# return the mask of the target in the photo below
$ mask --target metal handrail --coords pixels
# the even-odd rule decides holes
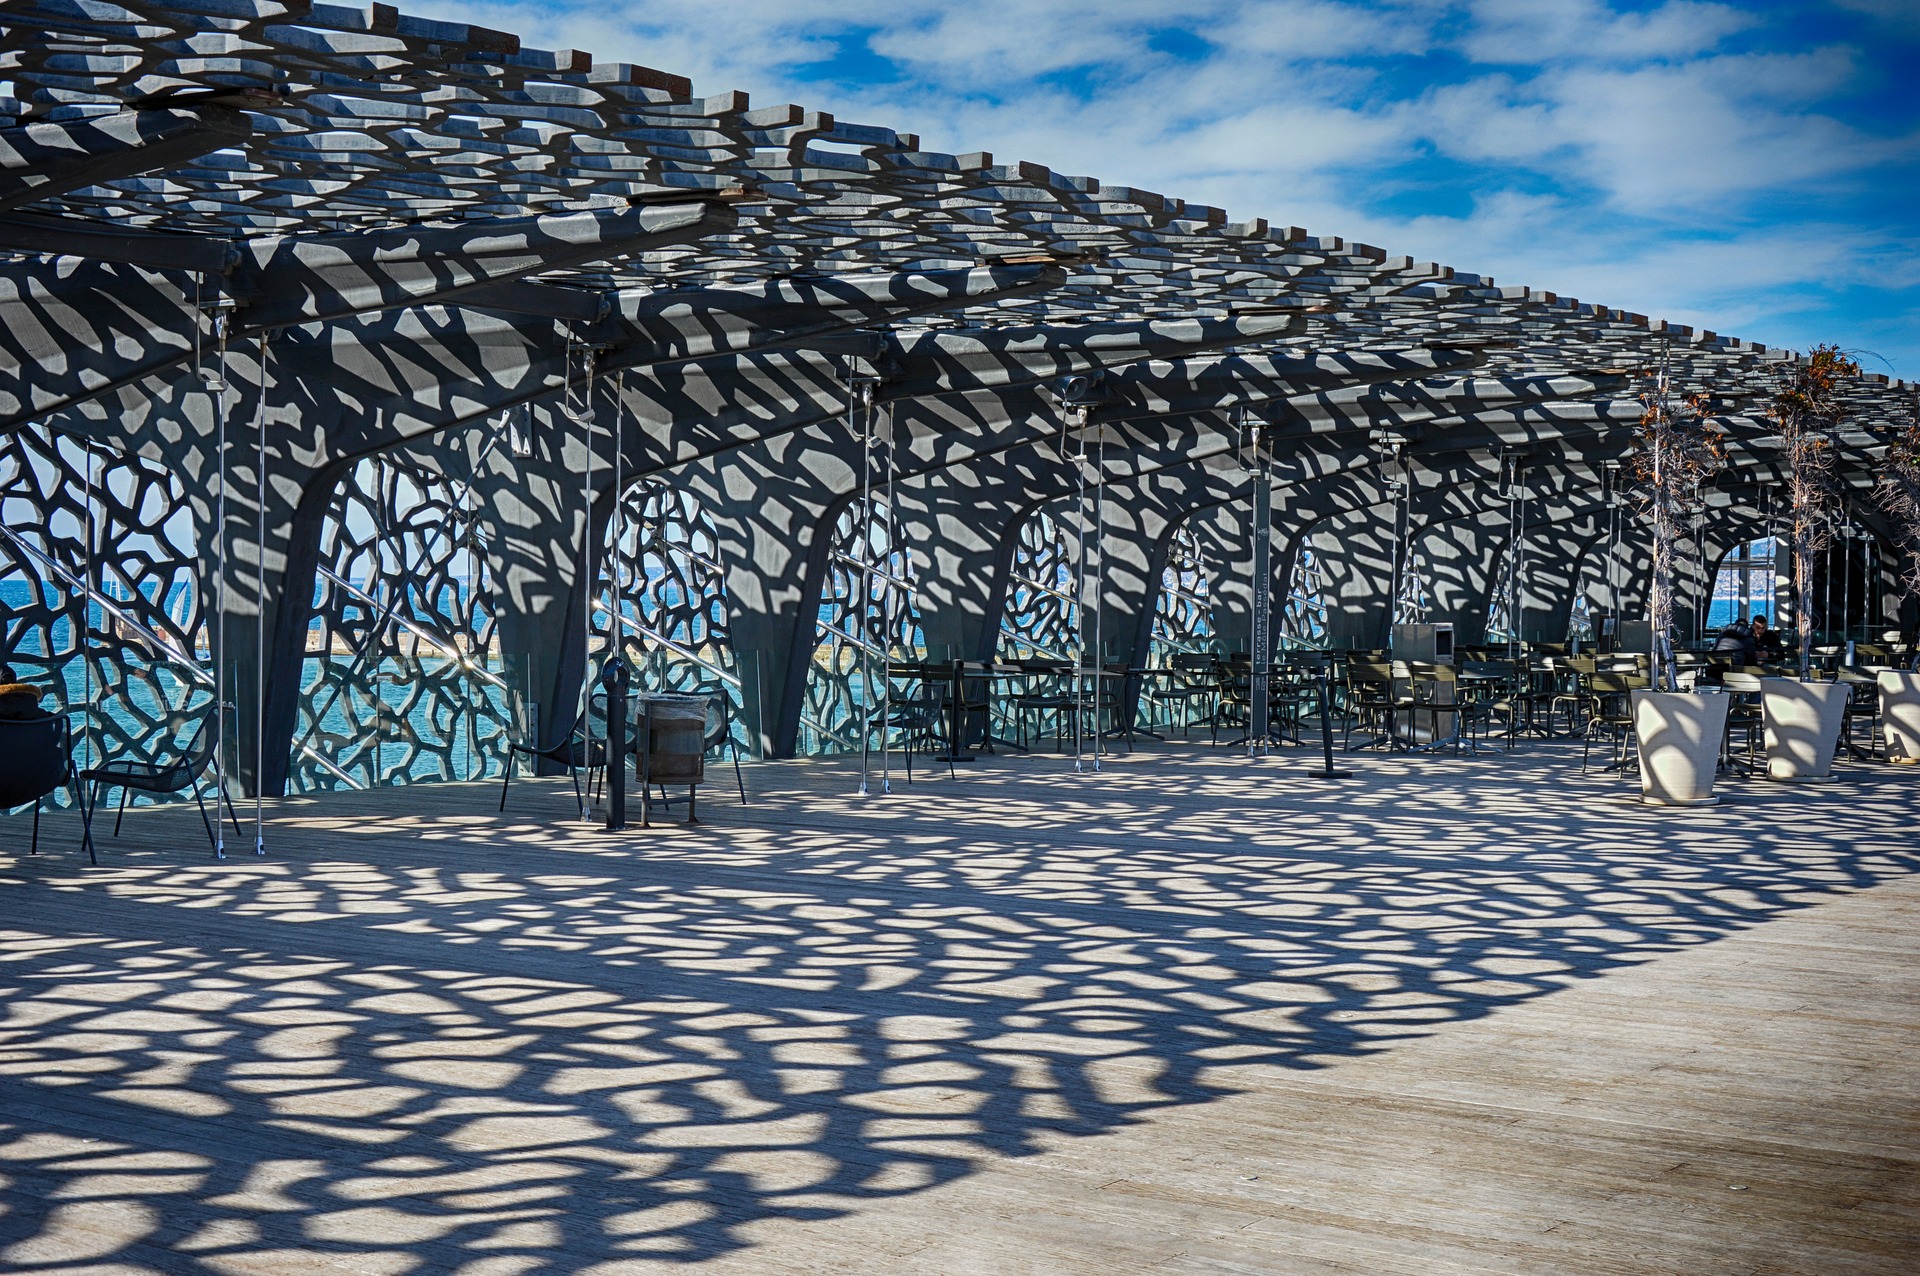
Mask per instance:
[[[194,679],[210,686],[216,681],[212,673],[202,668],[194,658],[131,614],[115,600],[96,589],[50,555],[27,541],[10,528],[0,524],[0,532],[17,548],[27,553],[60,578],[69,590],[80,594],[90,602],[97,603],[110,615],[124,624],[147,642],[152,648],[193,673]]]
[[[724,667],[712,663],[700,657],[696,652],[620,611],[615,613],[622,627],[674,652],[723,681],[742,688],[744,684],[740,675],[728,672]],[[598,612],[610,612],[614,610],[604,599],[594,598],[593,605]]]

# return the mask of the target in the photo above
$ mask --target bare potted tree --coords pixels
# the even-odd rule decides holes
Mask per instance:
[[[1708,399],[1698,394],[1675,398],[1670,361],[1666,357],[1642,394],[1643,413],[1628,465],[1636,498],[1649,520],[1653,550],[1648,612],[1653,635],[1652,687],[1632,693],[1632,715],[1639,753],[1643,802],[1665,805],[1704,805],[1718,802],[1713,790],[1729,707],[1727,695],[1683,692],[1678,686],[1673,649],[1676,551],[1686,527],[1700,513],[1702,484],[1726,464],[1718,434],[1708,427]]]
[[[1920,419],[1916,419],[1889,446],[1875,493],[1877,503],[1890,518],[1903,560],[1897,577],[1902,598],[1920,595]],[[1877,677],[1884,735],[1890,762],[1920,763],[1920,672],[1883,670]]]
[[[1813,558],[1830,544],[1832,515],[1840,497],[1833,432],[1844,415],[1839,393],[1842,380],[1859,375],[1859,365],[1835,345],[1820,345],[1784,368],[1781,384],[1769,408],[1787,463],[1791,526],[1789,536],[1795,591],[1798,677],[1762,679],[1769,777],[1781,781],[1828,780],[1850,690],[1846,683],[1816,681],[1810,677],[1813,640]]]

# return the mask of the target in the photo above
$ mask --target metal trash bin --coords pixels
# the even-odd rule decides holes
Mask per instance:
[[[650,785],[686,785],[689,789],[687,823],[697,823],[695,805],[696,787],[704,781],[704,764],[709,706],[705,696],[656,694],[637,697],[634,729],[636,774],[642,790],[642,819],[645,824],[650,816]]]

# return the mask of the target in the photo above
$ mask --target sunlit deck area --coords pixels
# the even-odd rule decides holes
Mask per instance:
[[[1264,761],[1171,744],[1078,776],[1057,757],[990,759],[862,801],[843,760],[753,765],[750,807],[708,797],[701,823],[606,833],[578,820],[565,779],[517,783],[504,816],[493,785],[434,785],[270,803],[267,858],[211,862],[192,806],[136,809],[90,870],[64,817],[49,817],[45,854],[0,858],[10,913],[0,924],[0,1267],[17,1272],[855,1272],[1904,1273],[1920,1247],[1920,864],[1913,776],[1886,766],[1843,768],[1835,786],[1731,784],[1724,807],[1681,812],[1638,805],[1615,776],[1582,778],[1575,750],[1548,742],[1499,759],[1364,757],[1356,779],[1313,785],[1294,750]]]

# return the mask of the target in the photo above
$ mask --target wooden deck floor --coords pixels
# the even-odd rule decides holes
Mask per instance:
[[[1313,788],[1296,754],[1261,763],[1174,747],[1077,777],[1056,758],[993,760],[862,803],[840,764],[772,764],[751,771],[752,807],[707,799],[704,825],[603,834],[570,820],[565,781],[519,783],[504,817],[491,787],[458,785],[286,801],[270,811],[270,857],[210,862],[192,810],[138,811],[92,870],[55,819],[52,852],[29,862],[20,817],[0,834],[0,1270],[55,1273],[828,1272],[891,1273],[1915,1273],[1920,1251],[1920,775],[1865,767],[1822,789],[1737,783],[1724,808],[1680,813],[1638,807],[1613,778],[1581,778],[1576,754],[1547,745],[1507,759],[1359,759],[1357,779]]]

